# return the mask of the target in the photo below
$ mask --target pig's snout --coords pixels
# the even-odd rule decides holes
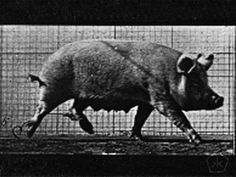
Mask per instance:
[[[224,98],[220,96],[215,93],[213,93],[210,98],[210,104],[211,104],[213,108],[217,108],[222,106],[224,101]]]
[[[213,102],[216,107],[219,107],[223,105],[224,99],[223,97],[219,96],[213,96]]]

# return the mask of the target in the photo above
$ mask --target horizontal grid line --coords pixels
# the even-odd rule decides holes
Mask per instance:
[[[56,49],[51,52],[39,52],[41,51],[37,52],[0,52],[1,55],[14,55],[16,54],[20,55],[19,54],[25,55],[29,55],[33,54],[31,55],[36,54],[50,54],[54,53],[57,49]],[[236,52],[213,52],[213,54],[227,54],[231,55],[236,54]],[[189,52],[192,54],[199,54],[199,52]]]
[[[49,52],[0,52],[0,55],[21,55],[19,54],[26,55],[30,55],[45,54],[50,54],[54,53],[57,49],[53,50],[55,51]]]
[[[16,76],[8,75],[4,75],[0,78],[4,79],[6,80],[3,80],[6,81],[9,79],[15,78],[20,79],[27,79],[28,75],[27,73],[27,75],[23,75],[19,76],[21,75]],[[216,77],[219,78],[217,77],[230,78],[228,79],[232,78],[231,79],[235,77],[234,75],[208,75],[208,77],[214,77],[212,78]],[[38,70],[29,70],[32,71],[38,72]],[[4,69],[3,71],[5,71]],[[9,72],[11,72],[10,70]],[[8,78],[6,79],[4,78]],[[30,81],[29,83],[31,83]]]

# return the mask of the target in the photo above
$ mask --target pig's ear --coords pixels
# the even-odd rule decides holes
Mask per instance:
[[[197,59],[197,60],[201,65],[205,67],[206,70],[208,70],[211,66],[213,64],[214,56],[215,55],[211,54],[207,57],[202,56]]]
[[[187,74],[191,73],[192,70],[196,67],[196,63],[191,59],[184,55],[181,55],[178,60],[177,63],[177,71],[178,73]]]
[[[200,52],[200,54],[198,54],[197,59],[201,58],[203,56]]]

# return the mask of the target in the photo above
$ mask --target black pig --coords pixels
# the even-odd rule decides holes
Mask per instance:
[[[213,54],[206,57],[200,54],[193,59],[178,51],[155,43],[145,42],[117,41],[82,41],[68,44],[61,48],[49,57],[48,61],[44,64],[39,77],[30,75],[31,79],[39,81],[40,87],[40,92],[39,105],[34,116],[27,124],[29,128],[27,133],[28,137],[31,137],[44,117],[60,104],[70,99],[74,99],[74,102],[67,116],[74,120],[79,120],[82,128],[89,133],[93,133],[93,128],[91,124],[83,113],[83,110],[90,106],[96,111],[102,109],[109,111],[112,110],[123,110],[127,113],[133,106],[138,106],[131,137],[142,139],[141,129],[151,112],[155,109],[168,118],[179,128],[185,133],[191,142],[196,143],[201,143],[201,138],[193,128],[182,111],[197,110],[204,109],[208,110],[217,108],[223,105],[223,98],[216,94],[208,85],[207,74],[206,72],[212,64],[213,60]]]

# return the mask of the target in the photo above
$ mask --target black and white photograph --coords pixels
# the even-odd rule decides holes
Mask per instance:
[[[102,154],[191,154],[195,155],[220,153],[228,155],[233,155],[234,111],[234,102],[233,97],[235,86],[235,27],[217,26],[41,26],[7,25],[1,27],[2,80],[1,84],[2,90],[1,136],[2,140],[1,146],[2,152],[8,152],[54,154],[79,154],[83,153]]]
[[[39,171],[39,167],[47,169],[49,162],[41,164],[36,158],[58,157],[89,158],[123,157],[128,158],[136,157],[169,159],[186,157],[188,159],[202,157],[201,162],[209,174],[224,174],[232,165],[230,158],[235,156],[235,116],[236,62],[235,57],[236,25],[128,25],[84,25],[58,24],[54,25],[46,24],[0,24],[1,83],[0,112],[0,154],[4,156],[4,162],[0,163],[0,177],[8,174],[15,155],[23,156],[22,164],[28,164],[33,176]],[[24,160],[30,155],[31,161]],[[36,167],[32,161],[38,161]],[[12,174],[17,177],[17,172]],[[21,169],[15,168],[15,172]]]

